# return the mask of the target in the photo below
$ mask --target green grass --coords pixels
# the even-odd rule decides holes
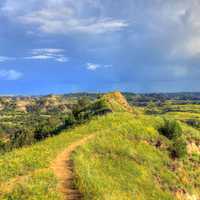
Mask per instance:
[[[190,194],[195,194],[200,192],[200,188],[197,184],[195,175],[198,175],[199,170],[194,167],[189,159],[181,160],[176,163],[178,170],[173,170],[174,161],[170,157],[167,147],[170,142],[169,140],[159,135],[159,134],[156,130],[158,123],[162,123],[161,119],[154,117],[140,116],[134,117],[130,114],[125,113],[109,115],[105,118],[113,125],[106,131],[102,131],[101,135],[97,135],[96,140],[81,148],[74,154],[73,158],[75,162],[76,182],[77,186],[84,195],[85,200],[95,199],[96,200],[114,200],[118,199],[122,200],[137,199],[159,200],[157,199],[168,200],[175,199],[174,191],[178,189],[184,189]],[[163,147],[161,148],[156,148],[155,145],[158,139],[162,141]],[[200,164],[200,162],[196,160],[196,164]]]
[[[101,130],[111,129],[116,127],[115,124],[120,122],[120,118],[116,118],[113,114],[104,117],[100,117],[69,131],[65,131],[59,135],[45,140],[34,145],[14,150],[13,151],[0,156],[0,199],[16,199],[24,200],[31,199],[60,199],[59,195],[51,197],[46,197],[47,193],[51,194],[51,191],[56,191],[56,179],[49,167],[51,163],[56,157],[60,153],[72,143],[89,134],[101,134]]]
[[[93,120],[95,121],[84,125],[82,125],[70,131],[65,131],[59,135],[51,138],[49,138],[32,146],[26,147],[19,149],[13,151],[0,156],[0,199],[18,199],[22,200],[33,199],[60,199],[53,196],[52,198],[48,197],[48,198],[45,197],[46,193],[51,193],[51,191],[56,190],[55,178],[51,171],[49,167],[51,163],[56,157],[60,153],[70,144],[75,141],[78,140],[86,135],[94,133],[100,130],[101,124],[101,120]]]
[[[78,149],[73,156],[75,165],[76,183],[81,192],[84,194],[85,200],[130,200],[134,199],[139,200],[171,200],[175,198],[173,191],[179,188],[184,189],[190,194],[200,193],[200,187],[198,182],[199,172],[200,157],[196,154],[189,156],[185,159],[174,162],[170,157],[167,148],[170,144],[169,140],[158,133],[157,129],[163,120],[159,117],[140,115],[135,115],[124,112],[116,112],[105,116],[98,117],[83,125],[77,127],[71,130],[65,131],[59,135],[45,140],[34,145],[14,150],[4,155],[0,156],[0,199],[5,200],[61,200],[62,196],[57,189],[57,180],[50,167],[51,163],[56,157],[60,153],[72,143],[89,134],[95,134],[96,138],[88,144]],[[186,137],[195,139],[199,137],[199,131],[182,124]],[[158,140],[163,144],[159,149],[155,147]],[[178,170],[172,170],[173,165],[177,165]]]

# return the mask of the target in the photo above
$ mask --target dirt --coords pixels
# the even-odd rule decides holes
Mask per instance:
[[[188,193],[185,191],[181,190],[177,190],[175,194],[176,198],[179,200],[199,200],[199,198],[195,195],[194,194],[192,195]]]
[[[200,154],[200,145],[199,145],[194,142],[192,142],[187,145],[187,150],[189,154],[195,153]]]
[[[78,141],[73,143],[68,147],[60,154],[57,157],[52,164],[51,168],[52,168],[54,172],[58,179],[58,190],[63,194],[64,200],[79,200],[83,199],[83,196],[79,191],[74,185],[74,172],[73,161],[71,160],[71,156],[74,151],[79,147],[83,145],[93,138],[94,138],[94,135],[90,135],[84,138],[79,140]]]

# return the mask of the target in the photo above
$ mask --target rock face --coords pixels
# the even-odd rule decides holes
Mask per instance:
[[[128,103],[124,96],[119,92],[113,92],[111,93],[105,94],[103,97],[107,103],[108,103],[111,108],[111,110],[116,111],[125,111],[132,112],[133,110],[133,109]]]
[[[27,101],[23,100],[19,100],[17,101],[16,102],[15,108],[17,111],[26,112],[27,110],[27,105],[28,107],[30,105],[30,101],[26,100]]]

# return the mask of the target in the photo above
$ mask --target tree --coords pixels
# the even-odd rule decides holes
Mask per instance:
[[[21,147],[25,145],[32,144],[34,141],[34,133],[32,129],[27,127],[28,128],[24,128],[20,127],[20,128],[15,129],[12,134],[10,140],[11,138],[11,147]]]
[[[78,104],[80,107],[81,108],[85,107],[90,104],[90,100],[89,97],[85,96],[83,97],[82,97],[78,100]]]

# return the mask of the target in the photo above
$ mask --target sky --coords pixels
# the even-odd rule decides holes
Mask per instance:
[[[200,0],[194,0],[72,0],[29,0],[25,1],[17,0],[0,0],[0,95],[37,95],[54,93],[56,94],[76,92],[104,92],[117,90],[135,92],[162,92],[199,91],[200,77]]]

